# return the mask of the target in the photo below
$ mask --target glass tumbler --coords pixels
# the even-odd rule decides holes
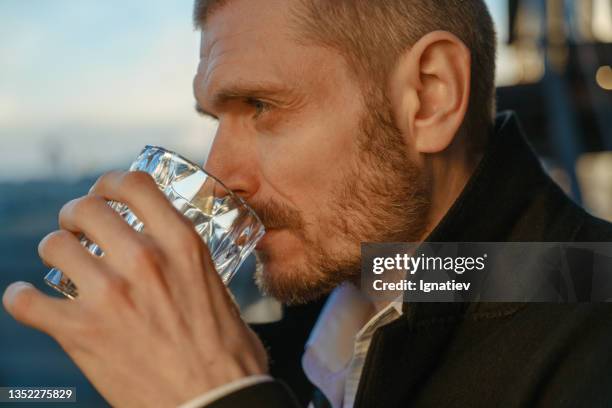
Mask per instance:
[[[208,247],[217,270],[223,281],[227,285],[243,262],[255,247],[258,241],[265,233],[264,227],[257,215],[247,204],[213,176],[207,173],[200,167],[177,154],[158,146],[146,146],[130,167],[130,171],[142,171],[151,175],[161,190],[177,210],[192,222],[196,231]],[[44,278],[46,283],[66,296],[72,299],[78,296],[77,286],[59,270],[53,267]],[[109,205],[118,212],[131,227],[138,231],[143,229],[143,224],[125,204],[109,201]],[[82,234],[80,243],[96,256],[103,256],[103,250]]]

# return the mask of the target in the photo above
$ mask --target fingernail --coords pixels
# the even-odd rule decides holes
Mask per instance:
[[[4,293],[2,301],[5,306],[12,304],[13,299],[16,294],[21,290],[25,288],[33,288],[33,285],[28,282],[19,281],[11,284],[7,287]]]

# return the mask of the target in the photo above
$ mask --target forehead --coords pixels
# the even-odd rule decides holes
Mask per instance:
[[[295,34],[290,28],[290,20],[291,16],[289,6],[292,0],[268,0],[264,1],[242,0],[231,0],[219,8],[209,17],[203,30],[201,39],[199,75],[203,75],[206,81],[216,71],[223,71],[224,76],[234,76],[244,77],[248,71],[253,72],[265,66],[268,70],[277,70],[276,74],[282,73],[287,64],[300,55],[297,43],[290,37]]]
[[[340,53],[335,50],[305,40],[298,31],[296,20],[300,16],[292,9],[300,0],[230,0],[210,15],[202,32],[199,67],[194,83],[196,94],[203,97],[208,96],[213,100],[218,91],[238,86],[259,88],[268,86],[296,91],[301,89],[310,94],[318,93],[320,98],[333,90],[327,88],[334,88],[336,92],[347,91],[356,94],[356,86],[351,79],[347,65]],[[333,87],[327,85],[334,83]]]
[[[228,43],[235,43],[245,40],[250,40],[258,43],[275,39],[281,35],[286,36],[290,32],[288,28],[291,18],[290,5],[294,0],[229,0],[222,5],[214,8],[212,13],[205,22],[200,52],[201,57],[209,55],[217,46],[217,42]]]

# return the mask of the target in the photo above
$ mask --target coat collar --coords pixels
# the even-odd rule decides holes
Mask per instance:
[[[498,117],[483,158],[461,194],[443,219],[426,240],[430,242],[461,242],[548,241],[559,242],[572,240],[581,224],[581,212],[546,175],[533,151],[523,136],[517,120],[512,113],[502,113]],[[462,323],[467,321],[487,323],[494,319],[511,315],[524,307],[526,303],[403,303],[403,317],[380,328],[373,337],[356,398],[355,407],[386,406],[404,406],[418,396],[424,382],[447,358],[449,344],[457,334]]]
[[[573,205],[544,171],[538,158],[526,140],[517,118],[513,112],[503,112],[497,115],[494,129],[482,159],[463,191],[435,229],[428,235],[427,242],[445,242],[570,241],[576,231],[578,223],[576,219],[565,219],[565,223],[550,222],[544,215],[548,208],[566,208]],[[498,303],[465,304],[458,303],[405,303],[404,316],[417,325],[433,319],[437,320],[461,316],[468,310],[479,317],[496,316],[500,314],[511,313],[522,306],[518,304]],[[570,218],[575,218],[575,211],[565,211]],[[556,202],[550,202],[552,196]]]
[[[507,241],[512,234],[511,226],[533,197],[533,192],[549,181],[532,149],[526,141],[517,118],[513,112],[503,112],[497,116],[494,129],[482,159],[461,194],[438,225],[427,238],[427,242],[496,242]]]

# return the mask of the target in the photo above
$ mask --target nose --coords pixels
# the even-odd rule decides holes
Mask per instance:
[[[256,162],[256,153],[254,147],[249,142],[248,138],[236,133],[232,131],[230,127],[220,123],[218,128],[209,154],[204,167],[205,171],[219,179],[226,187],[244,199],[248,200],[253,197],[259,188],[258,174]]]

